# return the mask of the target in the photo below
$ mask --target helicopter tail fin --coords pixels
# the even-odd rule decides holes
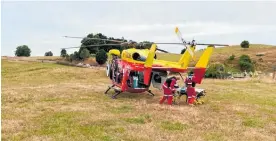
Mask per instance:
[[[185,51],[183,55],[181,57],[178,62],[178,64],[182,66],[182,68],[187,68],[189,64],[189,62],[190,62],[192,57],[190,52],[189,51]],[[193,53],[194,53],[194,49],[196,48],[192,47],[194,48],[190,48]]]
[[[201,56],[194,69],[194,80],[196,83],[201,84],[201,82],[205,74],[207,65],[208,65],[211,55],[213,51],[214,46],[208,46],[205,50],[203,54]]]
[[[151,48],[150,49],[146,60],[144,66],[145,67],[144,74],[144,84],[148,85],[150,81],[151,72],[152,70],[152,66],[155,54],[156,48],[157,48],[156,44],[152,44]]]

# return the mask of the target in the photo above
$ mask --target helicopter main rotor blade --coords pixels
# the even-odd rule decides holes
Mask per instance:
[[[99,40],[105,41],[109,41],[121,43],[124,43],[124,41],[113,40],[111,39],[105,39],[95,38],[85,37],[81,37],[67,36],[63,36],[67,38],[72,38],[85,39]]]
[[[82,39],[87,37],[82,37],[70,36],[64,36],[62,37],[69,38],[73,38]]]
[[[228,46],[230,45],[222,44],[206,44],[196,43],[196,45],[205,45],[209,46],[207,45],[216,46]]]
[[[168,44],[177,45],[182,45],[180,46],[185,45],[191,45],[191,43],[160,43],[162,42],[158,43],[158,42],[153,44]],[[194,44],[197,45],[203,45],[203,46],[207,45],[208,47],[208,45],[219,46],[228,46],[230,45],[222,44],[207,44],[199,43]],[[146,44],[152,44],[154,43],[143,43]]]
[[[101,45],[90,45],[86,46],[72,47],[63,48],[61,49],[66,49],[77,48],[86,47],[84,48],[90,47],[94,47],[107,46],[121,46],[121,44],[103,44]]]
[[[166,53],[170,53],[167,51],[162,49],[156,48],[156,50]]]
[[[183,45],[183,43],[157,43],[159,42],[153,44],[170,44],[179,45]]]

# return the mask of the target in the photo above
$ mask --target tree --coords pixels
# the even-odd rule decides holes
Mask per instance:
[[[67,51],[64,49],[61,50],[61,55],[59,56],[63,57],[66,57],[67,55]]]
[[[107,56],[106,52],[102,49],[100,50],[98,50],[100,51],[96,53],[96,59],[97,63],[101,65],[105,63],[107,60]]]
[[[53,56],[53,54],[50,50],[49,52],[47,52],[46,51],[45,56]]]
[[[100,40],[88,39],[91,38],[106,39],[107,39],[107,37],[101,33],[100,33],[93,35],[92,33],[87,35],[88,38],[82,38],[84,39],[80,42],[82,43],[81,46],[83,47],[91,45],[94,45],[105,44],[106,42],[102,40]],[[88,49],[90,53],[95,54],[97,53],[99,49],[98,48],[100,47],[95,46],[97,47],[90,47],[86,49]],[[79,54],[81,51],[82,50],[79,50]]]
[[[185,54],[183,53],[187,50],[185,48],[181,50],[181,54]]]
[[[241,57],[240,55],[239,61],[239,65],[242,71],[243,70],[244,72],[244,70],[249,71],[254,71],[254,66],[249,56],[247,55],[242,55]]]
[[[239,45],[243,48],[249,48],[249,44],[250,45],[248,41],[244,40],[245,41],[241,41],[243,42]]]
[[[120,44],[121,41],[122,42],[126,42],[128,41],[123,38],[118,38],[108,37],[101,33],[94,34],[90,33],[91,34],[88,34],[86,38],[83,38],[81,42],[81,49],[80,47],[79,54],[83,48],[87,48],[89,50],[90,54],[95,54],[101,49],[102,49],[106,52],[107,52],[111,49],[117,49],[121,51],[124,49],[127,49],[131,47],[132,46],[126,45],[122,46],[118,45],[106,46],[98,46],[96,45],[107,44]],[[89,39],[91,38],[106,39],[120,41],[120,42],[116,42],[112,41]],[[91,46],[89,45],[95,45],[92,47],[88,47],[86,46]],[[147,42],[149,41],[145,41],[143,42]],[[134,44],[136,43],[135,41]]]
[[[81,50],[80,54],[80,58],[84,60],[85,59],[90,57],[90,54],[88,49],[85,48]]]
[[[24,56],[29,57],[31,55],[31,51],[29,47],[26,45],[21,45],[23,46],[19,46],[16,48],[15,55],[16,56]]]

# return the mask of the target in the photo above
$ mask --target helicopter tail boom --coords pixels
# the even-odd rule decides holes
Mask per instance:
[[[208,46],[200,58],[196,65],[194,69],[194,74],[195,78],[194,81],[199,84],[201,84],[201,82],[203,78],[206,71],[206,68],[210,59],[211,55],[213,51],[214,46]]]
[[[192,57],[191,54],[187,51],[185,51],[183,55],[181,57],[178,62],[179,66],[180,64],[182,68],[187,68]],[[194,52],[194,49],[196,48],[191,48],[191,51]]]
[[[150,49],[146,60],[144,66],[145,67],[144,74],[144,84],[148,85],[150,81],[151,72],[152,70],[152,66],[155,54],[156,48],[157,48],[156,44],[152,44],[151,48]]]

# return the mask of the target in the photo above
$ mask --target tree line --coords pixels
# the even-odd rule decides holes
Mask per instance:
[[[94,56],[95,57],[98,64],[103,64],[106,62],[107,58],[107,52],[112,49],[117,49],[121,51],[125,49],[131,48],[148,49],[151,47],[152,43],[148,41],[138,42],[131,40],[128,41],[132,43],[130,44],[121,44],[117,42],[111,41],[109,40],[113,40],[123,42],[127,42],[127,40],[123,38],[119,39],[121,38],[108,37],[101,33],[100,33],[95,34],[91,33],[86,36],[88,38],[83,38],[81,41],[81,45],[78,51],[75,51],[75,52],[71,54],[67,54],[65,49],[61,49],[61,56],[66,58],[68,61],[79,60],[84,60],[89,57]],[[112,44],[114,45],[104,46],[98,46],[96,45],[101,45],[104,44]],[[106,40],[97,40],[91,39],[89,38],[108,39]],[[92,45],[94,46],[92,47],[88,47]]]

